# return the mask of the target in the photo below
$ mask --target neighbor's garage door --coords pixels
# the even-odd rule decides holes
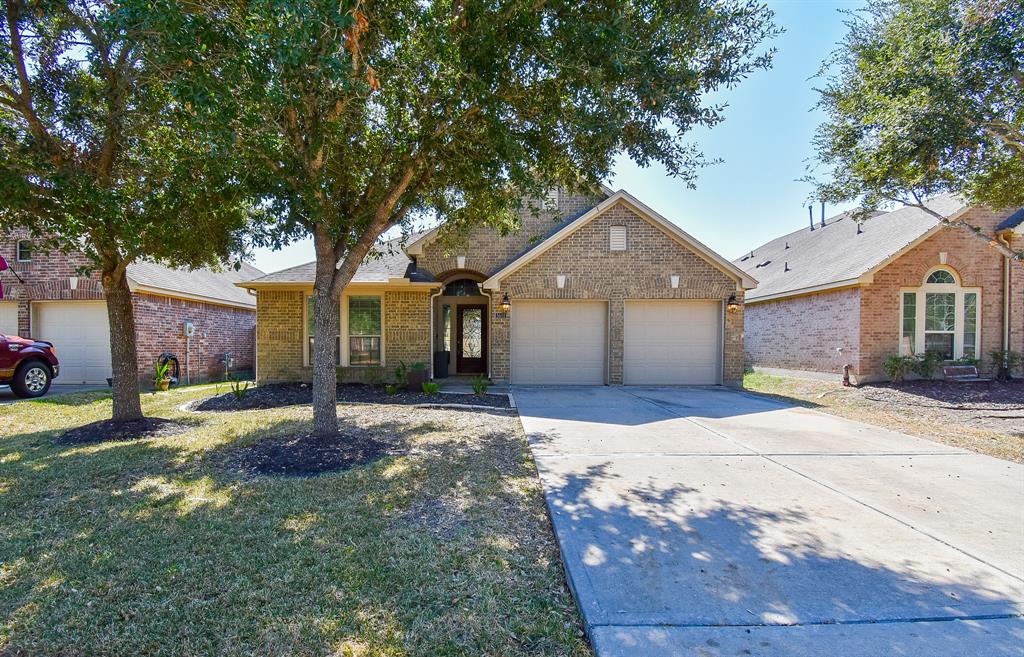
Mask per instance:
[[[18,335],[18,304],[15,302],[0,302],[0,334],[7,335]]]
[[[576,384],[603,385],[605,381],[607,306],[604,301],[528,301],[518,300],[513,303],[511,311],[511,340],[512,382],[519,384]]]
[[[111,377],[111,365],[108,320],[105,302],[42,302],[33,304],[34,319],[32,333],[34,338],[52,342],[55,346],[61,370],[57,383],[104,383],[107,377]]]
[[[624,348],[624,384],[636,385],[716,385],[720,383],[720,367],[722,350],[721,323],[721,303],[717,301],[686,301],[668,300],[646,301],[625,301]]]

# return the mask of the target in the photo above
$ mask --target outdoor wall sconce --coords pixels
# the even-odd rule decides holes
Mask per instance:
[[[498,312],[501,313],[506,314],[510,312],[510,300],[507,291],[503,296],[500,302],[497,307]]]
[[[74,276],[70,277],[69,278],[69,286],[70,290],[77,290],[78,284],[78,277]]]
[[[460,269],[464,269],[465,267],[466,260],[466,256],[462,255],[456,257],[457,263],[457,267]]]
[[[728,312],[737,312],[740,308],[740,304],[738,301],[735,292],[728,298],[726,307]]]
[[[565,275],[556,275],[556,282],[557,288],[561,289],[565,287],[566,277]]]
[[[670,283],[672,288],[676,290],[679,286],[680,276],[677,274],[671,274],[670,277]]]

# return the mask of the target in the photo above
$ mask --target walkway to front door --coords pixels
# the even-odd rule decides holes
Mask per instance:
[[[726,389],[595,387],[553,389],[516,386],[513,392],[539,468],[563,560],[598,657],[754,655],[758,657],[1020,656],[1024,629],[1024,466]]]

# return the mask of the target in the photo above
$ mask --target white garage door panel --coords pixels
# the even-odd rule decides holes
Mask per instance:
[[[103,383],[111,374],[109,327],[105,302],[50,302],[34,304],[33,338],[52,342],[55,346],[61,369],[58,383]]]
[[[551,301],[516,301],[511,310],[512,382],[522,384],[558,384],[603,385],[605,381],[606,325],[606,304],[602,302]]]
[[[7,335],[18,335],[18,304],[15,302],[0,302],[0,334]]]
[[[715,385],[720,383],[721,340],[721,303],[716,301],[626,301],[625,306],[624,347],[624,383],[635,385]]]

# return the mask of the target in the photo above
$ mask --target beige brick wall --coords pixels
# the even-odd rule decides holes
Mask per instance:
[[[389,372],[399,365],[401,360],[410,366],[416,362],[424,362],[429,368],[431,355],[429,327],[430,323],[429,308],[430,293],[426,291],[395,291],[386,293],[383,300],[385,353],[385,364]]]
[[[422,255],[417,257],[417,267],[438,276],[458,269],[457,256],[466,256],[465,269],[489,275],[506,265],[568,220],[577,217],[601,201],[598,197],[560,192],[557,212],[548,211],[535,215],[526,209],[520,212],[521,229],[514,233],[503,236],[492,228],[478,228],[471,230],[467,236],[449,236],[426,246]]]
[[[624,300],[628,298],[655,299],[704,299],[725,300],[734,292],[742,304],[742,293],[736,290],[736,281],[711,263],[635,213],[624,202],[620,202],[502,281],[500,290],[510,295],[514,314],[516,299],[606,299],[609,304],[609,383],[622,384]],[[724,381],[737,384],[742,378],[743,362],[743,314],[742,310],[728,314],[725,326]],[[510,375],[509,348],[509,319],[492,315],[491,333],[492,375],[499,380],[507,380]],[[628,250],[620,252],[609,251],[609,227],[623,224],[627,228]],[[680,276],[679,288],[673,289],[669,283],[672,273]],[[558,274],[567,276],[565,287],[559,290],[556,281]]]
[[[751,304],[746,307],[746,355],[748,364],[754,366],[837,373],[842,374],[844,364],[858,364],[860,335],[860,289],[854,288],[782,300]]]
[[[305,333],[303,323],[304,305],[308,291],[274,291],[260,290],[258,298],[257,345],[257,374],[259,383],[289,381],[311,381],[311,371],[304,363]],[[370,381],[391,380],[394,368],[403,360],[408,366],[419,361],[429,364],[429,291],[353,291],[353,294],[381,295],[382,299],[384,366],[375,368],[359,367],[342,367],[340,381]]]
[[[940,264],[939,253],[947,252],[947,264],[960,275],[964,287],[982,287],[981,312],[981,354],[987,362],[990,351],[1001,349],[1003,320],[1002,304],[1003,292],[1003,257],[999,252],[962,229],[947,228],[928,239],[875,274],[873,282],[862,292],[861,315],[861,350],[858,370],[863,377],[882,377],[881,365],[886,356],[899,352],[900,288],[920,286],[927,270]],[[1024,309],[1024,265],[1018,261],[1011,264],[1011,305],[1012,349],[1019,351],[1023,348],[1021,322]],[[963,218],[969,223],[980,227],[989,235],[997,223],[1007,216],[1010,212],[993,212],[975,207]]]
[[[303,366],[305,346],[303,320],[306,291],[277,291],[259,290],[257,301],[257,384],[287,381],[311,381],[311,370]]]

